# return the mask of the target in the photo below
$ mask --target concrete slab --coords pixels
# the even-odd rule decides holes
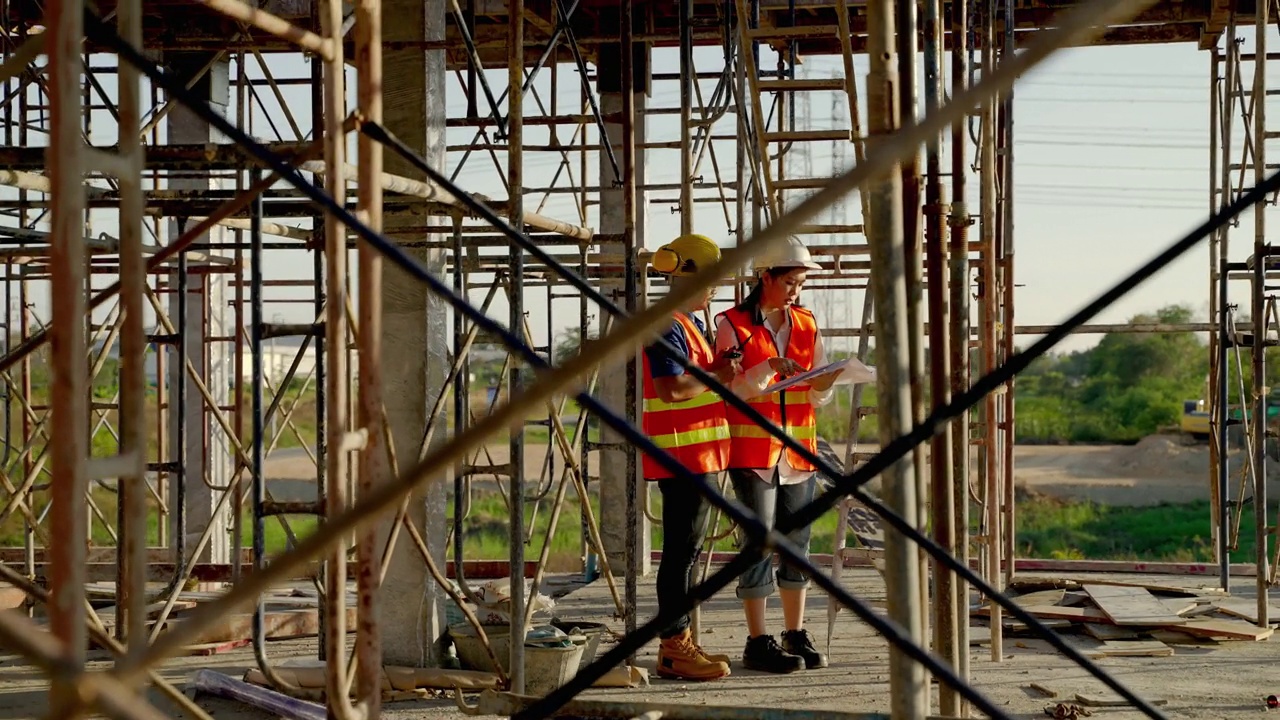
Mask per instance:
[[[734,659],[733,675],[722,681],[704,684],[672,682],[654,678],[650,687],[627,690],[593,690],[583,695],[591,699],[664,702],[699,705],[742,705],[863,712],[888,712],[888,644],[849,612],[840,613],[832,646],[830,668],[774,677],[743,670],[738,663],[747,631],[731,587],[703,606],[704,643],[709,652],[726,652]],[[1264,698],[1280,690],[1274,670],[1280,651],[1274,640],[1255,642],[1221,642],[1209,646],[1175,645],[1172,657],[1105,658],[1096,662],[1143,696],[1168,701],[1160,709],[1171,718],[1251,718],[1264,709]],[[1105,695],[1102,684],[1035,638],[1005,636],[1002,662],[992,662],[987,646],[970,647],[973,684],[1013,717],[1043,717],[1043,707],[1050,701],[1030,686],[1032,682],[1057,692],[1059,697]],[[0,658],[0,717],[37,717],[46,706],[47,684],[39,672],[10,656]],[[611,601],[603,581],[580,587],[557,601],[557,614],[566,618],[602,621],[619,630],[623,623],[611,617]],[[204,666],[239,677],[254,664],[250,647],[213,656],[175,659],[165,666],[161,674],[179,683]],[[462,718],[451,699],[391,703],[382,715],[390,720],[414,718]],[[874,606],[883,606],[884,587],[874,570],[846,569],[844,585]],[[267,653],[276,662],[292,657],[315,657],[315,639],[270,642]],[[236,720],[264,717],[234,703],[212,699],[201,703],[218,717]],[[807,620],[821,643],[825,637],[826,598],[817,595],[809,601]],[[656,610],[651,581],[641,581],[639,609],[641,622]],[[1110,720],[1142,717],[1127,707],[1096,709]],[[1108,575],[1112,578],[1154,578],[1168,583],[1200,581],[1200,577]],[[1248,597],[1252,590],[1252,578],[1241,578],[1233,588],[1233,596]],[[651,643],[639,657],[640,665],[653,668],[657,644]],[[776,631],[782,619],[777,603],[770,602],[770,629]],[[95,662],[95,669],[105,669],[108,664]]]

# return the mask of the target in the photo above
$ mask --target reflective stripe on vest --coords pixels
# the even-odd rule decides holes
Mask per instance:
[[[643,399],[643,412],[659,412],[663,411],[693,409],[724,402],[715,392],[706,391],[688,400],[674,403],[669,403],[657,397]]]
[[[723,400],[711,390],[704,390],[692,398],[677,402],[665,402],[657,395],[647,353],[643,357],[643,431],[656,445],[664,450],[691,472],[702,474],[717,473],[727,468],[730,446],[730,433]],[[704,368],[713,361],[713,352],[702,333],[689,317],[683,314],[676,314],[673,319],[682,328],[690,354],[689,361]],[[650,480],[670,478],[671,474],[663,465],[647,454],[642,454],[643,476]]]
[[[676,432],[660,435],[650,436],[651,440],[658,446],[665,449],[719,441],[726,441],[730,439],[730,431],[728,426],[716,424],[710,427],[694,430]]]
[[[809,387],[802,384],[782,393],[750,399],[747,404],[813,453],[817,451],[816,413],[809,399]],[[732,438],[730,468],[771,469],[781,462],[784,446],[772,433],[732,406],[726,408]],[[736,307],[721,314],[732,328],[743,354],[742,365],[747,370],[780,355],[772,332],[766,327],[757,323],[750,313]],[[782,355],[795,361],[806,371],[812,369],[818,329],[812,312],[791,306],[788,310],[791,324],[790,338]],[[813,465],[791,450],[786,448],[787,463],[798,470],[814,470]],[[781,380],[776,374],[770,382]]]

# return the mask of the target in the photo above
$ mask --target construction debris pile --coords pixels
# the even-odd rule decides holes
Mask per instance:
[[[1272,635],[1274,627],[1258,628],[1255,599],[1228,596],[1221,588],[1191,583],[1068,579],[1020,576],[1011,583],[1009,591],[1017,605],[1058,633],[1072,646],[1088,658],[1119,657],[1161,657],[1174,655],[1174,645],[1210,646],[1229,640],[1264,640]],[[1004,634],[1015,638],[1006,641],[1006,647],[1034,648],[1034,642],[1016,638],[1035,635],[1031,628],[1005,612],[1002,627]],[[971,644],[989,645],[991,629],[988,625],[970,628]],[[990,615],[990,603],[973,610],[975,622]],[[1269,614],[1275,618],[1280,611],[1272,609]]]

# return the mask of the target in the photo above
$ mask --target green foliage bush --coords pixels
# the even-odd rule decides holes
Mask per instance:
[[[1019,442],[1038,443],[1100,442],[1134,442],[1162,428],[1178,424],[1184,401],[1204,398],[1208,369],[1208,351],[1203,339],[1194,333],[1175,332],[1167,333],[1110,333],[1089,350],[1049,355],[1036,361],[1018,378],[1015,392],[1017,437]],[[1130,323],[1191,323],[1192,309],[1178,304],[1131,318]]]

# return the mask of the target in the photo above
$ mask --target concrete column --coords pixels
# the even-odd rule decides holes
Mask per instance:
[[[234,469],[229,440],[207,406],[185,366],[185,358],[190,360],[220,407],[229,406],[233,367],[233,346],[226,341],[208,342],[208,338],[235,336],[234,317],[227,303],[229,297],[228,274],[205,272],[199,267],[189,268],[185,347],[173,355],[169,367],[170,403],[176,402],[176,393],[180,383],[186,387],[186,446],[173,448],[172,453],[184,468],[187,549],[192,551],[204,530],[212,523],[216,525],[209,544],[199,561],[209,563],[231,563],[232,515],[227,508],[213,513],[221,492],[211,488],[228,486]],[[227,143],[228,139],[181,104],[166,117],[169,144]],[[191,89],[225,115],[230,102],[229,61],[218,61]],[[181,77],[192,77],[208,63],[209,55],[202,53],[174,53],[167,56],[166,64]],[[193,178],[169,180],[170,189],[219,189],[220,181]],[[225,242],[226,229],[215,228],[198,242]],[[177,295],[170,295],[169,312],[175,325],[179,324]],[[171,416],[171,436],[176,444],[178,416],[175,411]],[[182,232],[179,222],[169,222],[170,238],[175,238]],[[172,286],[177,288],[177,273],[170,276]]]
[[[640,473],[639,452],[628,446],[625,450],[603,449],[600,458],[600,530],[611,568],[620,574],[627,567],[625,553],[628,522],[626,517],[627,453],[636,454],[636,473]],[[647,179],[645,153],[641,145],[645,141],[647,124],[645,115],[648,81],[635,83],[635,181],[637,188],[636,247],[647,247],[647,193],[643,189]],[[617,178],[607,157],[602,154],[600,161],[600,188],[607,188],[601,192],[599,233],[616,234],[623,231],[623,203],[621,190],[613,187]],[[601,46],[598,87],[602,114],[606,116],[621,112],[620,76],[617,46]],[[601,370],[599,384],[599,399],[612,410],[621,414],[626,402],[627,375],[624,362]],[[641,575],[648,575],[651,569],[651,534],[648,520],[642,512],[636,523],[637,540],[636,547],[640,556],[637,568]],[[621,124],[608,122],[605,126],[617,160],[621,164]],[[609,297],[616,305],[626,308],[621,277],[606,288]],[[622,442],[622,438],[610,429],[602,428],[601,441],[606,444]],[[648,76],[647,51],[634,62],[637,72]],[[638,404],[632,415],[639,426],[640,408]],[[641,494],[648,489],[641,482]],[[640,377],[633,379],[640,388]]]
[[[401,469],[416,463],[428,411],[443,388],[449,367],[447,321],[451,313],[445,302],[429,294],[424,284],[387,263],[383,283],[383,338],[384,396],[389,428]],[[402,533],[385,579],[379,606],[386,664],[427,667],[439,663],[438,643],[444,632],[444,593],[434,584],[416,550]],[[384,50],[384,111],[386,126],[435,167],[444,168],[446,63],[444,50]],[[384,0],[384,42],[442,40],[445,34],[446,0]],[[446,508],[446,477],[410,499],[409,518],[421,531],[439,566],[445,568]],[[419,241],[421,233],[397,233],[397,229],[421,225],[425,217],[411,213],[386,212],[383,226],[390,237]],[[415,177],[422,175],[393,153],[385,153],[385,171]],[[443,274],[443,255],[440,251],[410,250],[436,274]],[[380,530],[379,547],[384,546],[391,525],[388,520]],[[447,439],[449,434],[437,431],[435,445]]]

